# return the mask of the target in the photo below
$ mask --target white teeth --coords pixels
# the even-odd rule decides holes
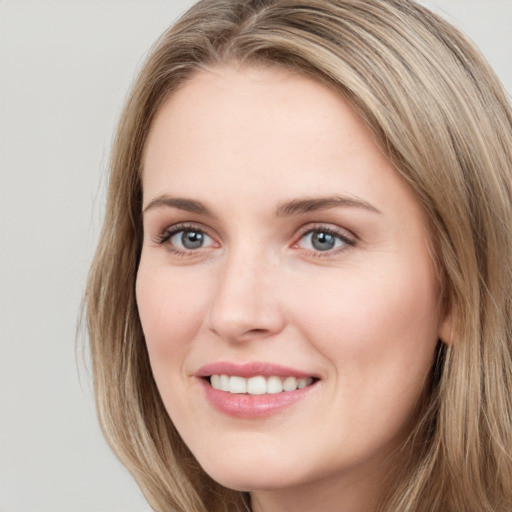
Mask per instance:
[[[242,394],[247,392],[247,379],[240,377],[236,376],[233,376],[229,377],[229,392],[232,393],[238,394]]]
[[[294,377],[287,377],[283,382],[283,389],[286,391],[292,391],[296,389],[297,389],[297,379]]]
[[[297,384],[297,388],[300,389],[304,388],[313,382],[311,378],[302,378],[298,380]]]
[[[267,390],[267,386],[266,379],[261,376],[255,376],[257,377],[252,377],[247,380],[247,393],[253,395],[260,395],[265,394]]]
[[[223,391],[229,391],[230,388],[229,383],[229,377],[226,375],[221,375],[220,378],[220,386],[221,387],[217,388]]]
[[[290,377],[282,378],[275,376],[266,377],[260,376],[255,376],[247,379],[239,376],[215,375],[211,375],[210,380],[211,386],[215,389],[228,392],[235,394],[248,394],[253,395],[274,394],[302,389],[313,383],[313,379],[309,377],[307,378],[300,378]]]
[[[210,380],[211,384],[214,389],[221,389],[220,383],[221,377],[222,376],[216,375],[212,375]]]
[[[283,391],[283,386],[280,378],[273,376],[272,376],[267,379],[266,383],[267,393],[271,394],[275,394],[279,393]]]

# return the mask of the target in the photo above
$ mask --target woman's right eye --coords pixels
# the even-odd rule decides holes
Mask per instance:
[[[215,244],[214,240],[202,230],[197,228],[188,228],[179,227],[166,230],[159,238],[158,242],[162,245],[167,245],[172,250],[178,253],[185,253],[192,252],[197,250],[214,246]]]

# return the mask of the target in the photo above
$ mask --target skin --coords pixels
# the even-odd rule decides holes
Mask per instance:
[[[416,408],[431,367],[437,341],[449,327],[439,312],[439,285],[428,248],[428,233],[420,205],[385,157],[368,128],[338,93],[315,81],[279,68],[225,66],[199,72],[165,102],[154,121],[145,150],[143,176],[144,240],[136,288],[138,306],[154,376],[168,413],[184,440],[208,474],[227,487],[250,491],[255,512],[310,511],[362,512],[372,510],[390,470],[386,462],[414,425]],[[298,403],[267,417],[246,420],[221,413],[207,401],[196,373],[203,365],[218,361],[248,362],[260,361],[286,365],[320,378]],[[278,206],[289,201],[337,196],[360,202],[277,215]],[[201,247],[184,251],[180,233],[160,244],[169,228],[180,225],[205,233]],[[201,202],[210,212],[192,211],[153,202],[165,195]],[[336,232],[334,249],[320,250],[312,244],[312,234],[327,229]]]

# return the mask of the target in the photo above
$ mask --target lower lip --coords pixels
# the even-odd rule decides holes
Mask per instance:
[[[235,394],[215,389],[210,384],[206,379],[200,379],[204,391],[207,399],[213,407],[222,413],[231,416],[241,418],[257,418],[269,416],[278,413],[295,404],[307,396],[317,384],[316,382],[304,388],[293,391],[276,393],[276,394],[253,395],[247,394]]]

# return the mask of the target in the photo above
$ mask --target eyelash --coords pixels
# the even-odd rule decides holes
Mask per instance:
[[[303,231],[292,246],[297,246],[302,239],[309,235],[316,233],[320,233],[330,235],[342,243],[341,247],[331,249],[323,251],[319,250],[301,249],[313,255],[313,257],[328,257],[343,251],[347,249],[347,246],[356,246],[356,240],[351,238],[337,230],[324,225],[316,225]],[[169,243],[173,236],[182,232],[194,232],[202,234],[210,238],[214,239],[208,235],[207,231],[197,225],[185,223],[186,224],[178,224],[167,228],[157,236],[155,241],[160,245],[168,244],[168,249],[175,254],[182,256],[193,254],[198,251],[193,249],[189,250],[183,250]]]
[[[176,247],[169,243],[173,236],[181,232],[194,232],[202,234],[207,236],[211,238],[206,231],[202,228],[196,225],[192,224],[178,224],[167,228],[161,233],[156,237],[156,241],[159,245],[163,245],[168,244],[168,249],[172,252],[178,255],[185,256],[196,252],[196,250],[184,250]]]
[[[339,247],[324,251],[317,250],[301,249],[308,252],[314,257],[319,258],[332,256],[346,250],[347,246],[352,247],[356,245],[356,240],[331,227],[323,225],[316,225],[305,230],[298,238],[294,245],[296,245],[307,236],[316,233],[320,233],[330,235],[342,242],[341,248]]]

